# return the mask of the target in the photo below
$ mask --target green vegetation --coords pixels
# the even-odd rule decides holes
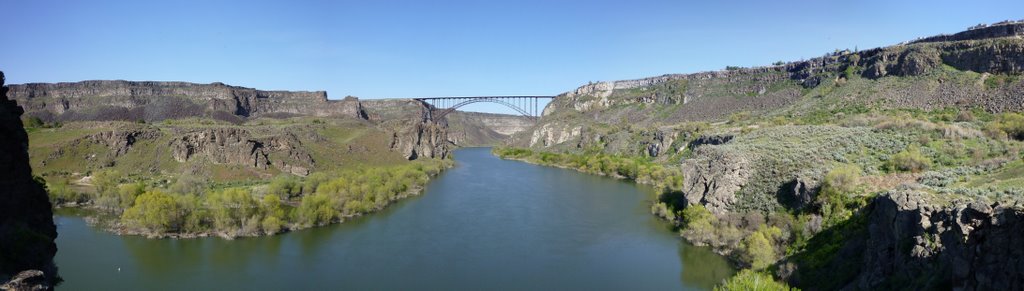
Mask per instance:
[[[892,170],[913,172],[915,173],[927,170],[932,166],[931,160],[923,155],[919,147],[915,145],[911,145],[906,149],[893,156],[888,166]]]
[[[713,289],[716,291],[781,291],[800,290],[798,289],[789,287],[787,284],[775,281],[771,275],[761,272],[753,271],[748,269],[741,271],[718,286]]]
[[[96,194],[81,201],[94,203],[101,210],[112,215],[125,232],[157,236],[190,236],[214,233],[226,237],[250,236],[275,234],[290,229],[297,229],[338,222],[347,218],[377,211],[404,197],[417,194],[432,177],[451,165],[449,160],[412,161],[401,166],[367,167],[314,174],[304,178],[282,175],[263,185],[214,189],[206,185],[196,190],[193,183],[187,181],[174,183],[165,188],[149,187],[139,182],[129,182],[116,171],[98,171],[92,176]],[[54,200],[81,199],[68,194],[66,182],[52,184],[56,189],[50,192]]]
[[[592,143],[583,139],[577,149],[555,145],[542,150],[513,148],[494,149],[498,156],[540,164],[577,169],[584,172],[642,180],[644,171],[629,172],[630,164],[653,169],[660,166],[673,171],[674,179],[683,180],[679,160],[715,157],[700,163],[717,163],[724,157],[747,161],[749,172],[728,210],[713,213],[699,203],[690,205],[670,186],[651,206],[651,213],[677,224],[681,236],[698,246],[708,246],[726,254],[737,263],[771,280],[770,273],[783,273],[781,259],[798,267],[802,286],[818,289],[838,289],[860,273],[861,255],[842,249],[866,236],[866,210],[873,198],[899,186],[909,184],[948,199],[995,201],[1017,201],[1024,196],[1024,162],[1020,162],[1022,143],[1017,140],[1024,132],[1024,115],[1016,113],[992,114],[980,109],[943,108],[932,110],[900,109],[881,109],[869,104],[838,103],[812,108],[805,114],[784,114],[764,116],[757,112],[739,111],[721,117],[723,122],[702,125],[698,130],[684,130],[682,124],[658,125],[661,134],[676,134],[670,148],[657,157],[646,156],[651,131],[635,125],[607,124],[586,129],[601,136]],[[796,178],[809,183],[810,199],[797,206],[781,203],[779,196]],[[699,152],[687,145],[700,136],[731,136],[731,140],[721,145],[702,146]],[[858,76],[863,68],[850,69],[854,80],[831,91],[846,92],[866,81]]]
[[[860,185],[861,169],[854,165],[844,165],[834,168],[825,175],[824,181],[821,189],[816,199],[820,214],[824,219],[824,226],[829,227],[847,220],[853,213],[857,209],[867,203],[862,199],[857,199],[856,195]]]
[[[682,175],[680,169],[666,166],[652,162],[648,159],[638,157],[634,158],[602,154],[584,154],[552,153],[519,148],[501,148],[497,147],[492,150],[494,154],[505,159],[523,160],[542,165],[561,167],[574,169],[588,173],[628,179],[641,183],[654,185],[664,189],[682,189]]]
[[[775,262],[779,256],[779,252],[775,249],[782,237],[782,232],[779,228],[772,226],[771,227],[762,225],[759,229],[742,240],[740,249],[742,259],[750,264],[753,269],[758,270],[766,268]]]

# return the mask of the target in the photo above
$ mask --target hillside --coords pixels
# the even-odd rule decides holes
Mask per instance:
[[[721,71],[667,75],[635,80],[590,83],[556,97],[533,129],[514,135],[506,144],[518,150],[498,149],[499,155],[659,184],[667,189],[652,211],[681,225],[683,237],[699,245],[708,245],[746,267],[767,271],[799,287],[809,290],[903,288],[1017,289],[1024,287],[1024,268],[1014,257],[1024,249],[1011,243],[1019,240],[1024,216],[1024,188],[1019,175],[1024,122],[1024,22],[1009,22],[880,48],[858,51],[838,50],[818,58],[754,68],[733,68]]]
[[[491,144],[526,127],[525,117],[455,112],[450,120],[425,120],[426,105],[411,99],[363,100],[353,97],[329,101],[326,92],[265,91],[216,83],[108,81],[84,81],[72,83],[10,85],[11,97],[25,108],[24,119],[31,143],[28,151],[32,165],[49,188],[50,200],[60,206],[84,207],[96,211],[93,220],[98,226],[122,234],[184,238],[213,235],[227,237],[266,235],[341,221],[382,209],[398,199],[418,194],[430,177],[451,165],[450,154],[456,146]],[[459,133],[449,137],[454,128]]]

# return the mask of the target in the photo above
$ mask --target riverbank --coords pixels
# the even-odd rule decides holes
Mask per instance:
[[[305,178],[283,177],[262,185],[203,190],[199,193],[174,193],[172,189],[152,188],[139,184],[122,184],[98,191],[92,200],[74,204],[78,208],[87,209],[90,214],[86,215],[88,224],[115,234],[159,238],[190,239],[208,237],[218,237],[226,239],[272,235],[297,230],[339,223],[382,210],[397,201],[421,194],[430,180],[455,164],[449,160],[412,161],[407,166],[375,167],[326,173],[316,173]]]
[[[366,290],[481,290],[502,289],[525,290],[708,290],[734,273],[725,259],[708,250],[681,242],[671,225],[648,214],[648,199],[657,191],[651,187],[577,172],[498,159],[486,149],[468,148],[455,151],[456,166],[433,178],[420,195],[399,200],[381,211],[329,225],[258,238],[229,240],[212,237],[191,239],[148,239],[138,236],[117,236],[86,225],[79,217],[58,213],[59,236],[57,261],[66,280],[62,288],[72,290],[131,290],[153,285],[173,289],[205,288],[222,290],[243,289],[315,289],[324,286],[341,289]],[[395,280],[395,274],[402,274],[402,280]]]

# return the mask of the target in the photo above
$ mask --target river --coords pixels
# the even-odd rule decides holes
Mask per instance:
[[[468,148],[455,151],[456,166],[432,180],[423,194],[397,203],[383,211],[340,224],[266,237],[229,240],[210,238],[179,240],[118,236],[89,227],[74,211],[57,211],[58,234],[56,262],[64,281],[57,289],[80,290],[283,290],[287,289],[424,290],[482,289],[635,290],[707,290],[734,272],[724,259],[707,249],[684,244],[668,225],[648,212],[654,189],[632,183],[565,170],[497,159],[485,148]]]

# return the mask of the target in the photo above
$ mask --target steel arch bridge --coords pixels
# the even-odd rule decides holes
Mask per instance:
[[[521,115],[535,119],[542,114],[540,103],[541,99],[552,99],[556,96],[463,96],[459,97],[434,97],[412,98],[422,103],[429,109],[427,118],[432,120],[441,118],[461,107],[471,104],[485,102],[501,104],[514,110]]]

